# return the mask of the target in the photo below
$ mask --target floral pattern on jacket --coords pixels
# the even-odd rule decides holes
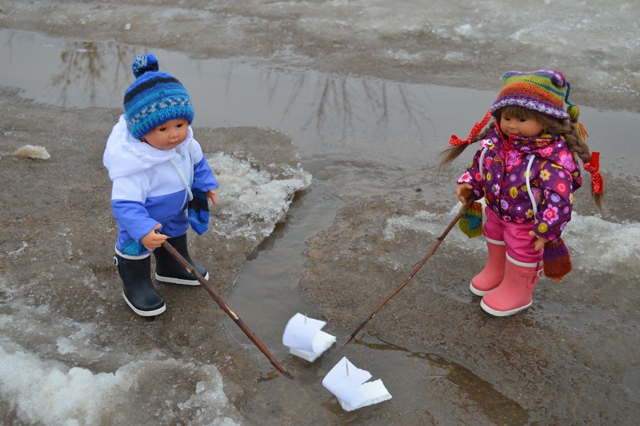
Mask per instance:
[[[582,178],[577,159],[562,137],[557,135],[545,135],[529,138],[510,137],[507,141],[495,127],[480,144],[482,148],[477,151],[467,171],[456,182],[471,184],[477,200],[484,196],[487,206],[497,213],[501,220],[519,223],[532,223],[534,232],[539,236],[552,240],[559,238],[566,225],[570,221],[573,201],[573,192],[582,185]],[[526,186],[529,179],[531,193],[536,204],[536,213]],[[531,155],[534,159],[527,178],[527,170]],[[482,157],[482,169],[479,163]]]

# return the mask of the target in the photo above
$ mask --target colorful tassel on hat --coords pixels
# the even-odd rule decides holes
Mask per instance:
[[[458,226],[461,231],[470,238],[476,237],[482,235],[482,216],[483,218],[482,204],[479,202],[474,202],[461,217],[458,223]]]
[[[545,276],[555,280],[560,281],[572,270],[572,264],[569,252],[562,238],[558,238],[557,240],[551,241],[545,244],[543,251],[543,262],[544,274]]]
[[[569,118],[574,125],[575,125],[578,132],[583,141],[586,141],[586,137],[588,137],[588,134],[583,125],[578,119],[580,114],[580,111],[578,106],[569,101],[569,97],[571,90],[571,85],[567,81],[567,88],[565,97],[565,101],[568,105],[567,110],[568,115],[569,113]]]

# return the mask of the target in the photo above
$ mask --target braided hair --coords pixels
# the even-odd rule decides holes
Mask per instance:
[[[565,140],[569,149],[573,152],[581,159],[583,163],[590,163],[593,159],[589,148],[585,140],[585,133],[582,126],[572,120],[561,119],[554,117],[532,110],[517,106],[507,106],[497,110],[493,114],[495,119],[490,122],[487,127],[477,135],[472,137],[469,143],[462,144],[449,147],[440,153],[441,160],[437,168],[441,168],[455,160],[465,150],[468,145],[484,139],[495,127],[495,122],[500,121],[502,114],[506,114],[511,117],[518,119],[532,119],[537,121],[544,129],[544,133],[552,134],[562,136]],[[592,185],[591,191],[595,204],[601,212],[602,193],[596,193]]]

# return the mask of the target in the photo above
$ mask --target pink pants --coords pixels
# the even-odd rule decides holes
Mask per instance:
[[[496,213],[490,208],[486,206],[485,211],[487,219],[483,227],[483,233],[487,239],[505,243],[508,256],[517,261],[528,263],[537,263],[542,261],[542,256],[543,250],[535,251],[535,244],[537,237],[528,235],[533,227],[533,223],[518,224],[511,222],[502,221]]]

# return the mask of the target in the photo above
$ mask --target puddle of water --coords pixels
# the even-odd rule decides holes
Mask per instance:
[[[423,84],[403,84],[383,80],[348,77],[305,70],[275,69],[255,62],[224,59],[193,60],[181,53],[153,49],[162,69],[178,77],[191,94],[196,113],[194,126],[266,126],[290,133],[305,162],[325,158],[335,161],[363,161],[411,169],[435,163],[435,157],[446,145],[452,133],[464,137],[475,122],[480,120],[495,98],[497,92],[445,87]],[[133,58],[146,50],[139,47],[115,44],[60,40],[18,31],[0,30],[0,85],[17,87],[23,90],[25,97],[56,105],[83,108],[91,106],[121,108],[124,90],[134,80],[129,67]],[[627,111],[603,111],[581,106],[581,118],[590,135],[590,149],[602,151],[601,166],[606,173],[622,170],[639,173],[640,151],[635,148],[635,137],[640,131],[640,113]]]
[[[349,332],[329,324],[322,330],[337,337],[337,343],[312,364],[290,355],[287,347],[282,345],[282,333],[287,322],[297,311],[314,317],[314,308],[308,305],[299,293],[298,284],[302,274],[305,258],[302,252],[305,240],[330,225],[339,203],[327,191],[327,182],[322,181],[292,204],[286,219],[249,259],[243,268],[237,282],[227,300],[234,310],[296,379],[304,390],[304,396],[289,394],[278,382],[272,366],[248,340],[241,330],[228,318],[224,321],[228,333],[237,344],[243,344],[255,355],[264,376],[259,381],[263,392],[269,393],[269,388],[298,408],[306,404],[325,409],[311,417],[317,420],[333,415],[346,422],[363,422],[369,424],[385,424],[384,417],[378,410],[364,410],[348,413],[342,410],[321,384],[322,377],[344,356],[374,374],[373,380],[381,377],[388,388],[393,389],[394,406],[402,412],[409,413],[412,421],[418,421],[459,417],[461,412],[448,413],[448,403],[440,405],[439,398],[465,401],[465,410],[481,419],[481,423],[501,425],[525,424],[529,416],[525,409],[467,368],[439,354],[418,353],[377,339],[366,334],[345,346],[340,346]]]
[[[435,154],[443,148],[452,132],[462,137],[496,97],[494,92],[397,83],[324,74],[311,71],[281,71],[234,60],[192,60],[182,54],[155,49],[162,69],[176,75],[191,92],[196,110],[196,126],[263,126],[276,128],[289,133],[301,153],[303,166],[316,176],[308,192],[293,204],[286,219],[249,259],[228,299],[229,304],[279,360],[284,359],[304,388],[305,395],[288,394],[300,407],[305,400],[346,420],[362,419],[375,411],[345,415],[320,384],[321,377],[345,354],[358,365],[374,371],[400,391],[394,396],[401,410],[411,411],[421,420],[425,414],[447,418],[447,405],[439,402],[464,398],[485,423],[506,424],[527,421],[523,408],[464,367],[438,355],[411,353],[405,349],[386,345],[360,342],[339,351],[335,347],[312,366],[291,357],[280,341],[285,324],[295,312],[314,314],[296,288],[306,260],[303,253],[305,240],[331,224],[347,182],[350,190],[364,194],[372,190],[371,165],[398,169],[397,174],[422,168],[424,164],[433,164]],[[0,85],[18,87],[24,90],[24,96],[45,103],[79,108],[96,107],[121,108],[121,95],[132,80],[129,64],[140,48],[109,43],[87,43],[50,39],[39,35],[0,30],[0,53],[4,59],[0,64]],[[632,145],[640,131],[640,114],[632,112],[612,112],[583,107],[581,116],[591,136],[590,147],[603,153],[602,169],[610,173],[621,170],[637,174],[640,152]],[[226,325],[233,340],[251,344],[229,319]],[[255,349],[262,371],[272,371],[271,366]],[[348,332],[327,326],[325,331],[337,335],[339,342]],[[261,386],[282,386],[266,374]],[[637,388],[637,379],[626,382],[628,388]],[[385,350],[385,356],[372,357],[371,353]],[[488,394],[494,402],[485,403]]]
[[[287,322],[297,311],[313,316],[312,308],[305,303],[299,289],[299,282],[302,276],[305,259],[303,253],[305,242],[311,236],[330,225],[340,204],[338,200],[326,191],[326,182],[316,182],[314,188],[293,202],[284,222],[277,225],[275,231],[249,256],[249,260],[244,266],[232,291],[227,300],[234,310],[269,349],[276,358],[282,358],[288,354],[288,349],[282,345],[282,333]],[[237,326],[228,317],[225,321],[226,328],[236,341],[245,343],[249,341]],[[267,370],[272,369],[267,361],[263,366]],[[257,348],[250,348],[257,353]]]
[[[441,376],[452,383],[471,400],[475,402],[480,410],[496,425],[504,425],[525,424],[529,416],[526,410],[515,401],[507,397],[495,389],[493,385],[484,380],[465,367],[451,360],[436,354],[418,353],[412,352],[405,348],[382,341],[373,342],[356,341],[374,350],[408,352],[407,358],[416,358],[428,362],[431,366],[439,368],[444,372]]]

